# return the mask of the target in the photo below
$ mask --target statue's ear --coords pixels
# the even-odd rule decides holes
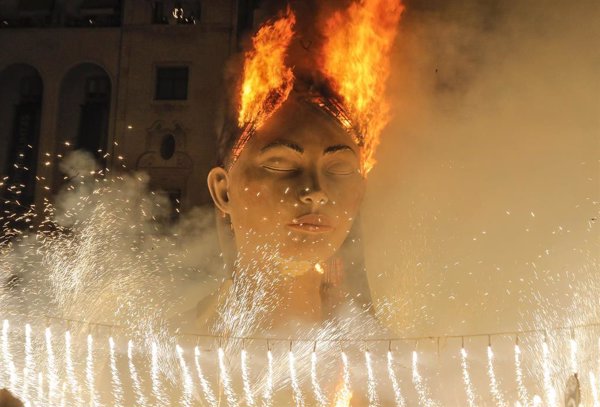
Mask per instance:
[[[208,175],[207,180],[208,187],[212,198],[217,208],[224,213],[229,214],[230,210],[228,190],[229,186],[229,180],[227,171],[221,167],[213,167]]]

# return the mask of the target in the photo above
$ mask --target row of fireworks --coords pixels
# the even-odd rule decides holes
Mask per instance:
[[[87,334],[84,384],[80,384],[73,360],[73,340],[69,329],[64,330],[64,340],[61,344],[65,361],[59,363],[56,350],[59,346],[49,326],[44,329],[44,355],[35,354],[31,324],[25,324],[21,346],[12,337],[19,335],[6,318],[2,325],[0,369],[0,388],[8,388],[29,406],[79,406],[83,404],[85,392],[93,406],[101,406],[94,355],[98,350],[91,332]],[[310,357],[310,390],[303,389],[298,373],[294,343],[308,341],[303,339],[243,338],[249,341],[264,339],[267,343],[267,376],[260,395],[253,391],[249,373],[248,352],[242,347],[239,368],[243,388],[241,397],[234,391],[232,369],[228,364],[223,347],[219,346],[217,354],[218,388],[212,385],[201,362],[202,351],[198,345],[193,348],[193,363],[188,363],[183,347],[175,345],[176,364],[181,378],[175,404],[190,407],[194,404],[194,397],[200,395],[212,407],[220,406],[218,394],[223,394],[229,406],[250,405],[272,405],[274,392],[274,358],[269,343],[283,340],[291,342],[287,357],[289,383],[297,406],[304,406],[307,398],[312,398],[321,406],[348,406],[352,391],[350,362],[347,353],[340,346],[340,359],[342,370],[342,385],[329,397],[321,386],[317,371],[318,361],[316,342]],[[127,381],[132,387],[130,395],[138,406],[170,405],[164,374],[159,366],[159,354],[162,348],[157,342],[151,342],[149,379],[144,381],[134,359],[134,343],[130,339],[127,343]],[[530,396],[524,381],[521,351],[518,338],[534,331],[512,332],[516,339],[514,347],[514,364],[517,388],[515,406],[557,406],[559,398],[553,380],[548,337],[550,331],[544,331],[542,363],[543,367],[543,395]],[[495,404],[503,407],[509,405],[497,382],[491,341],[492,337],[510,333],[491,333],[487,334],[461,336],[463,342],[460,348],[460,366],[465,398],[469,407],[478,406],[482,398],[476,394],[470,370],[468,352],[464,345],[464,337],[488,336],[486,369],[489,383],[489,393]],[[599,324],[588,324],[583,326],[560,327],[555,330],[569,330],[572,335],[569,342],[570,354],[570,375],[563,399],[575,401],[575,407],[580,405],[578,353],[575,331],[584,328],[596,328]],[[110,374],[110,396],[115,407],[127,405],[123,374],[117,367],[117,350],[112,334],[108,339]],[[405,407],[409,401],[395,368],[394,355],[391,344],[395,341],[448,338],[446,337],[378,339],[390,343],[387,353],[387,379],[391,385],[396,406]],[[439,406],[419,368],[419,353],[416,349],[412,351],[411,377],[413,389],[419,405],[427,407]],[[363,350],[366,373],[366,388],[370,407],[379,405],[378,386],[382,386],[382,378],[374,373],[372,352],[366,346]],[[600,389],[594,369],[590,369],[587,378],[594,407],[600,407]],[[144,390],[144,382],[150,382],[150,392]],[[369,342],[364,340],[353,339],[346,342]],[[36,362],[43,359],[43,366],[36,367]],[[224,340],[242,338],[220,338]],[[71,324],[75,321],[62,320]],[[211,335],[197,335],[202,338]],[[195,390],[194,381],[199,384]]]

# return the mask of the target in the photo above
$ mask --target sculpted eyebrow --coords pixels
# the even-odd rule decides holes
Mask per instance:
[[[302,147],[297,144],[291,142],[279,140],[268,144],[265,146],[261,148],[260,152],[263,153],[268,150],[273,148],[280,147],[284,147],[292,149],[301,154],[303,154],[304,150]]]
[[[339,151],[343,151],[347,150],[355,154],[355,152],[352,148],[347,145],[343,144],[336,144],[338,145],[333,145],[328,147],[325,149],[323,154],[327,154]]]

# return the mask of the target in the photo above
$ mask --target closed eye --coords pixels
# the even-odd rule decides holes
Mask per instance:
[[[330,165],[326,168],[327,173],[334,175],[350,175],[358,171],[358,168],[354,164],[347,162],[338,162]]]

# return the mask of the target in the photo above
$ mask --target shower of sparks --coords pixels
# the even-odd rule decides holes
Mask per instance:
[[[66,399],[67,387],[67,383],[65,382],[63,382],[61,387],[60,400],[60,407],[66,407]]]
[[[159,405],[166,405],[166,399],[163,392],[162,388],[162,384],[160,378],[160,369],[158,363],[158,346],[156,342],[153,342],[151,346],[151,372],[152,392],[155,402]]]
[[[247,353],[245,349],[241,349],[241,368],[243,384],[244,395],[248,406],[254,406],[254,399],[250,384],[249,370],[248,368]]]
[[[474,391],[469,372],[468,364],[467,359],[467,352],[465,348],[461,346],[460,354],[461,352],[461,364],[463,381],[465,386],[465,390],[469,407],[476,407],[475,399],[475,395]]]
[[[181,370],[183,377],[183,393],[181,401],[181,404],[186,407],[191,407],[193,399],[193,381],[184,358],[183,349],[178,345],[176,345],[176,350]]]
[[[58,377],[54,354],[52,346],[52,335],[49,327],[45,329],[46,349],[47,362],[48,388],[48,404],[54,404],[54,399],[57,391],[58,381]]]
[[[25,365],[23,371],[23,379],[22,394],[25,401],[29,402],[29,384],[32,378],[34,371],[33,352],[31,338],[31,328],[30,324],[25,324],[25,343],[24,347],[25,359]]]
[[[371,355],[368,350],[364,352],[365,360],[367,371],[367,389],[369,401],[369,406],[375,407],[379,406],[379,400],[377,392],[375,376],[373,370]]]
[[[95,387],[95,373],[94,369],[93,346],[93,338],[91,334],[88,334],[87,339],[87,347],[86,370],[86,382],[88,389],[90,400],[90,405],[93,407],[99,405]]]
[[[110,363],[111,373],[111,381],[113,392],[114,403],[114,407],[119,407],[123,406],[123,391],[118,369],[116,363],[115,344],[114,340],[111,335],[109,338]]]
[[[128,342],[127,357],[128,355],[128,365],[131,379],[136,396],[137,404],[140,406],[146,406],[147,404],[145,396],[142,390],[141,384],[135,365],[133,361],[133,343],[130,339]]]
[[[350,375],[350,368],[348,358],[345,352],[341,351],[342,367],[342,372],[343,386],[340,391],[342,395],[341,399],[344,400],[349,398],[351,394]]]
[[[8,319],[3,321],[2,336],[2,350],[4,365],[6,367],[2,368],[7,371],[9,376],[9,380],[10,388],[14,390],[17,386],[18,378],[16,368],[13,361],[12,355],[10,350],[9,337],[9,323]]]
[[[43,375],[40,371],[38,374],[37,387],[37,399],[39,407],[44,405],[44,401],[43,380]]]
[[[218,350],[218,354],[219,372],[221,381],[223,385],[224,392],[228,402],[229,406],[235,407],[239,406],[236,396],[233,389],[231,379],[227,369],[224,350],[220,347]]]
[[[519,398],[521,403],[523,407],[528,407],[528,397],[527,390],[524,384],[523,379],[523,374],[521,364],[521,351],[519,345],[515,344],[514,352],[515,362],[515,369],[517,388]]]
[[[577,352],[577,343],[574,338],[570,338],[570,351],[571,369],[573,374],[574,374],[578,373]]]
[[[292,389],[293,390],[294,400],[297,407],[304,407],[305,403],[304,402],[304,398],[300,386],[298,379],[297,374],[295,363],[295,357],[293,352],[289,351],[288,353],[289,371]]]
[[[265,407],[269,407],[272,405],[273,387],[274,386],[273,379],[273,357],[272,352],[268,349],[267,356],[267,371],[266,384],[263,395],[263,403]]]
[[[314,350],[311,354],[311,381],[315,397],[320,406],[327,406],[328,403],[319,383],[317,372],[317,355]]]
[[[394,370],[393,365],[393,356],[391,351],[387,351],[387,363],[388,375],[390,379],[394,391],[394,395],[397,407],[405,407],[406,404],[403,396],[402,395],[400,385]]]
[[[68,329],[65,333],[65,363],[66,373],[67,379],[71,387],[71,394],[77,401],[80,405],[84,404],[80,394],[79,385],[76,377],[72,359],[72,340],[70,332]]]
[[[490,388],[490,392],[498,407],[508,407],[501,392],[500,391],[497,379],[495,374],[494,363],[494,355],[492,349],[490,345],[488,345],[487,350],[487,371],[489,380]]]
[[[543,353],[543,359],[542,363],[543,371],[543,377],[544,387],[546,402],[548,406],[553,407],[557,405],[556,392],[552,384],[551,374],[550,355],[549,348],[545,339],[542,345]]]
[[[200,349],[196,346],[194,350],[195,362],[196,370],[200,383],[204,396],[207,402],[213,407],[217,407],[217,401],[210,385],[203,373],[201,366],[200,359]]]
[[[594,402],[593,407],[600,407],[600,399],[599,397],[597,384],[595,375],[594,375],[593,371],[589,371],[589,380],[591,388],[593,398]]]
[[[419,403],[423,406],[427,407],[431,407],[436,406],[436,403],[429,397],[428,390],[419,372],[418,367],[418,355],[416,349],[412,354],[412,378],[413,384],[418,395]]]

